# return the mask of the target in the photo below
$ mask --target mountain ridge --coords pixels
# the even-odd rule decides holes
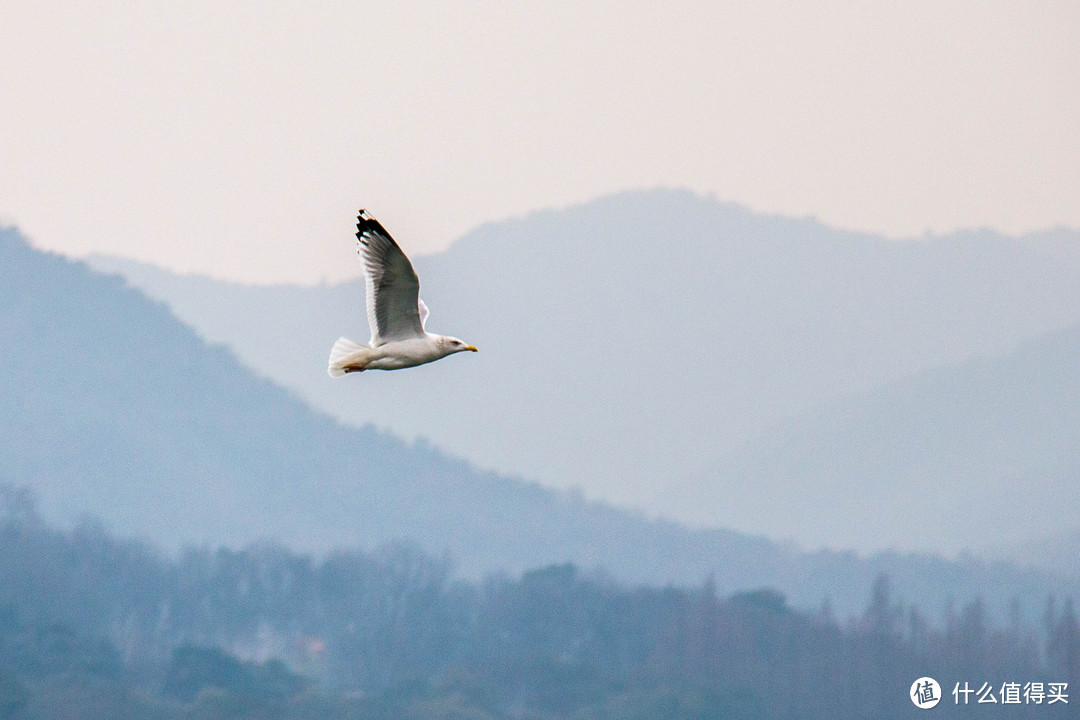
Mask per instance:
[[[44,517],[68,524],[89,513],[117,531],[172,544],[242,544],[269,537],[306,551],[407,539],[429,552],[450,553],[462,573],[513,572],[558,561],[605,569],[626,582],[693,584],[709,575],[720,592],[760,586],[777,587],[799,605],[812,607],[829,597],[837,612],[857,611],[879,572],[914,589],[923,608],[944,608],[949,597],[985,596],[992,612],[1003,612],[1014,594],[1033,609],[1050,593],[1074,592],[1077,581],[1000,564],[893,553],[862,557],[852,553],[806,552],[728,530],[694,530],[491,473],[481,473],[425,443],[408,444],[376,430],[349,428],[314,412],[269,381],[253,379],[223,347],[208,347],[158,303],[152,302],[114,277],[97,275],[81,264],[35,251],[10,230],[0,233],[0,333],[4,351],[0,358],[0,482],[30,487],[37,494]],[[80,351],[56,355],[57,347]]]
[[[362,283],[310,288],[251,288],[169,276],[97,258],[99,269],[123,270],[131,282],[166,300],[211,340],[229,343],[248,367],[291,387],[312,404],[354,425],[374,422],[407,438],[424,437],[483,468],[537,479],[550,487],[579,487],[592,497],[643,508],[704,528],[728,518],[708,472],[781,422],[812,414],[819,406],[905,379],[920,371],[1008,353],[1020,343],[1080,321],[1080,233],[1058,228],[1014,238],[982,229],[904,242],[830,228],[815,220],[758,214],[731,203],[671,190],[633,192],[481,226],[442,253],[415,258],[434,330],[462,336],[482,350],[471,362],[425,368],[407,377],[374,377],[341,387],[322,373],[329,344],[340,335],[365,337]],[[744,529],[765,533],[770,517],[762,512],[760,524],[740,523]],[[456,421],[461,401],[469,409],[470,425]],[[863,549],[875,548],[872,531],[861,540]],[[216,312],[214,304],[236,309],[233,315]],[[347,239],[343,239],[343,258],[352,263]]]
[[[768,507],[774,530],[782,527],[814,543],[815,526],[807,520],[829,510],[841,529],[871,517],[882,543],[911,548],[910,527],[918,527],[922,548],[969,549],[1031,545],[1050,532],[1080,529],[1080,497],[1075,480],[1080,473],[1075,447],[1080,428],[1080,323],[1025,341],[1010,353],[927,370],[892,384],[826,404],[804,416],[782,423],[721,463],[715,471],[716,486],[752,505]],[[741,527],[730,515],[721,520],[726,526]],[[1046,518],[1051,509],[1060,518],[1056,526]],[[846,495],[850,503],[835,502],[836,495]],[[1052,564],[1065,568],[1059,557]],[[889,514],[874,510],[891,507]]]

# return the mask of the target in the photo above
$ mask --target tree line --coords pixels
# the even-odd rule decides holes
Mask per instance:
[[[811,610],[794,608],[774,589],[754,589],[721,596],[707,577],[698,587],[627,587],[602,573],[564,564],[473,582],[454,577],[450,561],[401,544],[371,551],[339,550],[319,559],[270,544],[240,549],[191,548],[171,556],[143,543],[114,536],[92,521],[64,531],[43,524],[27,492],[0,488],[0,718],[119,717],[158,718],[572,718],[583,720],[642,718],[893,718],[920,713],[907,696],[914,679],[927,675],[941,682],[939,714],[984,718],[989,709],[972,694],[967,705],[954,702],[955,685],[991,686],[998,711],[1013,717],[1075,717],[1080,706],[1080,632],[1071,598],[1048,598],[1041,618],[1026,618],[1017,607],[1005,623],[991,622],[977,597],[948,609],[943,622],[931,623],[924,610],[900,604],[887,576],[879,576],[861,616],[837,619],[827,604]],[[1067,683],[1069,702],[1003,704],[1005,683]]]

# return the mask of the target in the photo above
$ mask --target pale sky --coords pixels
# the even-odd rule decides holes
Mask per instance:
[[[411,253],[434,252],[479,224],[632,188],[683,187],[769,212],[816,217],[832,225],[902,237],[983,225],[1014,234],[1061,224],[1080,228],[1080,2],[926,1],[715,2],[278,2],[5,2],[0,10],[0,224],[17,224],[37,246],[76,255],[102,251],[239,281],[309,283],[358,275],[351,243],[355,210],[368,207]]]

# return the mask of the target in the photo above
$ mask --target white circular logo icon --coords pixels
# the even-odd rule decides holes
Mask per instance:
[[[932,708],[937,705],[941,698],[941,688],[937,681],[929,677],[921,677],[914,682],[911,687],[910,694],[913,703],[918,707],[922,709],[927,709]]]

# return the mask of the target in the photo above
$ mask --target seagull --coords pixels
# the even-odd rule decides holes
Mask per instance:
[[[364,346],[343,337],[336,341],[330,352],[328,374],[335,378],[349,373],[369,370],[393,370],[425,364],[462,351],[477,352],[477,348],[456,338],[428,333],[424,328],[429,310],[419,295],[419,280],[408,258],[380,223],[362,208],[358,215],[356,236],[359,242],[358,252],[364,267],[367,318],[371,333],[369,344]]]

